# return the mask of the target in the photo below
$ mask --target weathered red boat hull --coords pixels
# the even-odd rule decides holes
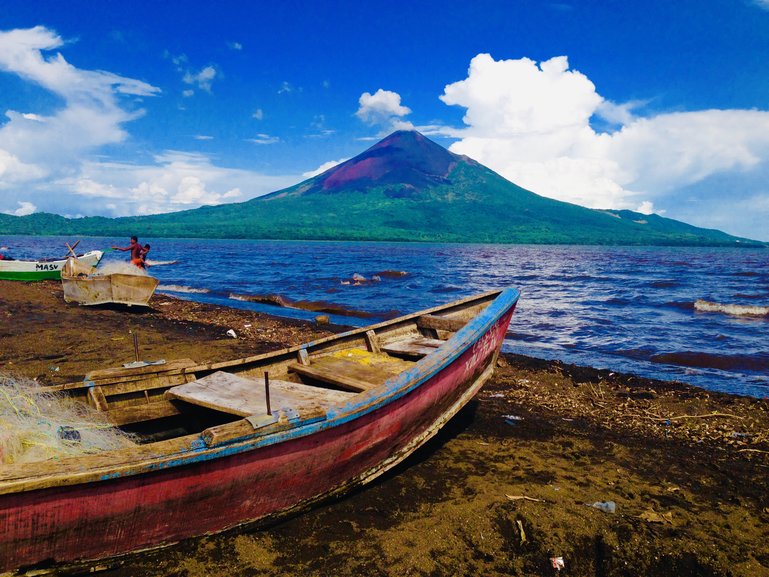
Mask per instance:
[[[315,432],[248,450],[222,449],[219,456],[146,473],[103,480],[99,482],[42,489],[19,494],[0,495],[0,571],[49,562],[63,563],[107,558],[176,541],[291,512],[370,479],[400,461],[430,437],[478,391],[484,380],[478,377],[489,375],[503,340],[515,303],[449,364],[404,395],[371,411],[347,420],[330,418],[331,423]]]

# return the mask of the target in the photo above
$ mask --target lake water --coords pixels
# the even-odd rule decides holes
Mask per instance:
[[[521,289],[522,296],[504,345],[505,351],[662,379],[679,380],[709,389],[762,397],[769,397],[769,250],[708,248],[464,245],[391,243],[154,239],[141,239],[152,244],[149,260],[160,263],[149,271],[161,281],[160,291],[190,299],[269,312],[273,314],[312,319],[316,313],[237,300],[242,295],[280,295],[291,300],[322,301],[374,315],[367,318],[331,315],[335,323],[362,325],[400,313],[412,312],[479,292],[509,286]],[[0,245],[8,246],[15,257],[58,255],[67,239],[53,237],[0,237]],[[83,238],[78,251],[127,244],[127,239]],[[127,259],[127,253],[109,251],[102,262]]]

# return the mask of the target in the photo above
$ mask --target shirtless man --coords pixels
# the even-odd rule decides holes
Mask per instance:
[[[143,248],[141,244],[140,245],[136,236],[130,236],[130,243],[128,247],[122,247],[112,246],[112,249],[122,251],[131,251],[131,263],[140,268],[144,268],[144,263],[142,257]]]

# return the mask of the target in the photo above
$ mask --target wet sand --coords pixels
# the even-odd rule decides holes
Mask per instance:
[[[407,575],[555,575],[550,558],[563,557],[563,574],[613,576],[648,575],[769,576],[769,401],[706,392],[680,383],[663,382],[506,354],[482,392],[435,439],[390,473],[365,488],[266,529],[204,537],[100,567],[103,575],[189,576],[220,575],[402,576]],[[0,281],[0,370],[56,384],[80,379],[88,371],[134,361],[133,334],[137,333],[142,360],[190,358],[201,362],[223,360],[281,348],[331,333],[332,328],[156,295],[149,310],[87,308],[64,304],[58,282],[28,284]],[[585,504],[613,500],[617,510],[611,514]],[[235,340],[225,335],[230,328],[238,334]]]

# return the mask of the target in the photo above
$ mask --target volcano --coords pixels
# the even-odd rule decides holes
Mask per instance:
[[[474,163],[469,158],[454,154],[415,131],[397,131],[360,154],[297,186],[261,197],[263,199],[271,199],[322,193],[335,193],[351,191],[364,191],[377,187],[384,187],[401,196],[405,193],[416,193],[428,187],[450,184],[450,174],[460,162]]]

